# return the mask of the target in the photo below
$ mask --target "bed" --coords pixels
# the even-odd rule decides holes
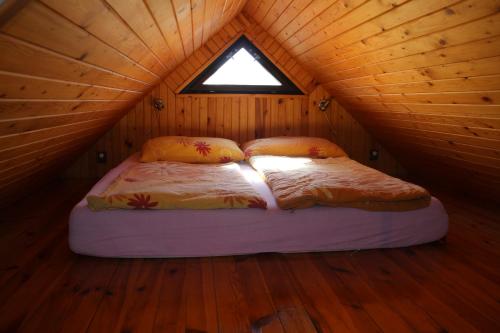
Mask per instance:
[[[350,250],[401,247],[436,241],[444,237],[448,228],[448,217],[440,201],[433,197],[429,206],[421,209],[399,212],[375,212],[352,208],[337,208],[317,206],[310,208],[294,210],[280,210],[269,188],[257,173],[246,162],[240,162],[240,171],[267,203],[267,209],[228,209],[194,210],[185,209],[171,210],[118,210],[90,211],[85,198],[76,205],[71,213],[69,223],[69,244],[72,251],[79,254],[103,257],[118,257],[131,258],[223,256],[271,252],[283,253]],[[88,194],[97,194],[105,190],[115,178],[132,165],[139,163],[138,155],[133,155],[105,175],[91,190]]]

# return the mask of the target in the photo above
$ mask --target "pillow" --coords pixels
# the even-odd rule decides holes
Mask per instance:
[[[235,142],[231,140],[221,138],[199,137],[173,136],[165,136],[151,139],[146,142],[143,146],[140,161],[143,162],[166,161],[172,161],[190,163],[224,163],[241,161],[244,157],[243,153]]]
[[[303,157],[322,158],[348,156],[339,146],[326,139],[314,137],[273,137],[271,138],[266,138],[253,140],[245,143],[242,147],[246,160],[252,156],[265,155],[285,156],[294,157]]]

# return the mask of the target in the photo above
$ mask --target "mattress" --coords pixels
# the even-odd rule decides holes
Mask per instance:
[[[445,236],[448,228],[448,216],[440,201],[433,197],[430,206],[416,210],[401,212],[375,212],[352,208],[336,208],[319,206],[291,211],[279,209],[269,188],[256,172],[247,163],[240,163],[240,171],[268,203],[268,209],[158,210],[111,210],[94,212],[89,209],[85,197],[72,209],[69,222],[69,244],[72,251],[79,254],[103,257],[194,257],[236,255],[269,252],[289,253],[403,247],[435,241]],[[90,190],[89,194],[100,194],[125,169],[138,162],[138,155],[133,155],[108,173]]]

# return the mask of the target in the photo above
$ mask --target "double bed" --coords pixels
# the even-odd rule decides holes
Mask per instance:
[[[281,210],[268,186],[255,170],[245,162],[240,162],[238,170],[267,203],[267,209],[214,209],[206,210],[184,209],[156,210],[130,210],[120,209],[93,211],[88,207],[86,197],[74,207],[69,220],[69,244],[72,251],[79,254],[103,257],[151,257],[188,257],[238,255],[267,252],[278,252],[282,253],[351,250],[410,246],[439,240],[446,235],[448,227],[448,216],[439,200],[432,197],[428,207],[405,211],[371,211],[353,208],[317,206],[294,210]],[[105,175],[90,191],[88,195],[96,195],[103,192],[122,172],[139,163],[139,155],[133,155]]]

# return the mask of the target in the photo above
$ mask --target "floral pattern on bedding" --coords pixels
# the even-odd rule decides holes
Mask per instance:
[[[253,156],[249,161],[253,168],[263,176],[271,189],[279,207],[283,209],[290,209],[307,208],[316,205],[321,205],[337,207],[349,207],[377,211],[401,211],[417,209],[427,207],[430,202],[430,195],[424,188],[387,175],[383,173],[363,165],[347,157],[343,157],[320,159],[296,157],[266,156]]]
[[[243,160],[243,153],[235,142],[231,140],[222,138],[200,137],[170,136],[158,137],[149,140],[143,145],[141,155],[140,161],[146,163],[160,161],[191,163],[220,163],[237,162]]]
[[[260,196],[242,174],[239,165],[235,163],[217,164],[193,164],[177,162],[153,162],[133,165],[114,180],[106,190],[99,195],[91,195],[87,197],[88,206],[93,210],[116,209],[206,209],[229,208],[255,208],[266,209],[267,205],[265,200]]]

